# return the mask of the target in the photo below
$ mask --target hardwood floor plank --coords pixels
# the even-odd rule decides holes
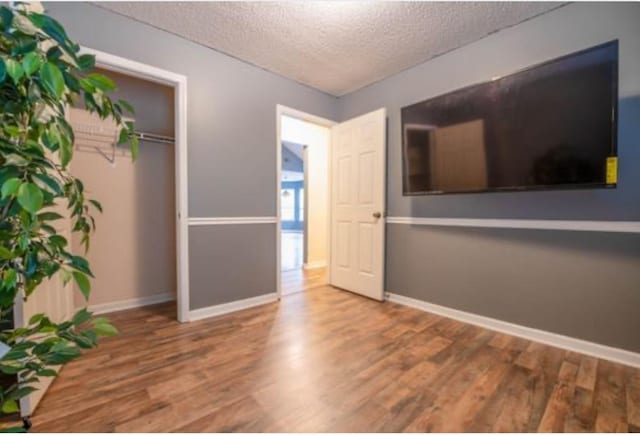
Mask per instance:
[[[577,375],[576,384],[577,386],[589,391],[594,391],[596,383],[597,375],[598,359],[591,357],[586,357],[586,356],[581,359],[580,367]]]
[[[610,362],[602,361],[599,365],[599,374],[596,387],[598,394],[596,398],[597,416],[595,423],[595,431],[600,432],[627,432],[628,430],[625,387],[624,382],[624,367]]]
[[[596,410],[594,404],[594,399],[595,395],[593,391],[586,390],[580,386],[576,386],[573,399],[564,426],[564,432],[569,432],[573,433],[582,432],[588,432],[594,427],[596,415]]]
[[[176,427],[175,432],[255,432],[254,426],[258,422],[264,424],[267,417],[259,404],[250,396],[245,396],[238,400],[216,409],[212,412],[182,426]]]
[[[492,365],[488,370],[478,377],[475,381],[459,399],[455,403],[452,407],[446,414],[446,418],[443,418],[442,423],[435,429],[440,432],[462,432],[474,424],[478,414],[483,408],[500,384],[500,380],[503,378],[509,367],[507,363],[498,363]]]
[[[579,368],[574,364],[566,361],[562,363],[558,377],[558,382],[555,386],[547,405],[541,421],[538,427],[538,432],[559,432],[563,430],[566,416],[569,410],[570,403],[573,397],[575,385],[575,377]]]
[[[534,397],[539,385],[542,381],[540,375],[532,374],[530,371],[518,366],[513,366],[511,379],[507,384],[507,396],[492,428],[493,432],[525,432],[527,428],[532,415],[535,404]]]
[[[626,384],[626,394],[627,418],[629,425],[640,428],[640,371],[630,371],[629,378]]]

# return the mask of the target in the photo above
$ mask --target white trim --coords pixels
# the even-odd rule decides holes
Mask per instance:
[[[177,290],[177,317],[180,322],[189,322],[189,284],[188,207],[187,122],[187,77],[182,75],[142,63],[82,46],[82,53],[93,54],[96,58],[96,66],[109,70],[174,87],[175,137],[175,147],[176,210]]]
[[[417,225],[493,228],[534,229],[577,231],[608,232],[635,233],[640,233],[640,221],[604,221],[582,220],[544,220],[522,219],[476,219],[454,218],[432,218],[410,217],[387,217],[387,223],[394,224]]]
[[[499,332],[524,338],[529,340],[615,362],[634,367],[640,367],[640,354],[626,350],[612,347],[524,326],[454,309],[391,293],[387,293],[385,298],[389,301],[460,321]]]
[[[150,296],[134,298],[125,300],[93,305],[89,305],[88,309],[95,314],[101,314],[108,313],[136,308],[144,306],[157,304],[165,302],[176,300],[175,294],[171,293],[164,293]]]
[[[81,47],[81,54],[93,54],[96,58],[96,66],[101,68],[131,76],[133,76],[156,83],[174,85],[186,79],[184,75],[179,74],[143,63],[104,52],[87,47]]]
[[[327,261],[314,261],[316,262],[304,263],[303,265],[303,269],[308,270],[322,268],[327,267]]]
[[[277,219],[276,217],[207,217],[196,217],[192,218],[189,218],[188,222],[189,226],[197,226],[220,225],[251,224],[265,224],[276,223]]]
[[[281,125],[281,119],[283,115],[329,128],[337,123],[331,120],[314,115],[282,105],[276,104],[276,191],[276,248],[276,291],[278,298],[281,298],[281,231],[281,199],[280,194],[282,173],[282,148]],[[329,217],[327,224],[329,229],[328,236],[328,248],[327,255],[329,259],[331,258],[330,245],[330,219],[331,207],[329,206]],[[329,152],[329,164],[331,161],[331,153],[332,149],[330,141]],[[329,186],[329,204],[331,200],[331,186]],[[331,270],[329,266],[328,272],[330,277]],[[328,170],[330,175],[331,168],[329,165]]]
[[[227,303],[194,310],[190,311],[189,316],[191,321],[199,320],[207,318],[214,317],[266,304],[276,302],[279,298],[277,293],[275,292],[259,296],[235,301]]]

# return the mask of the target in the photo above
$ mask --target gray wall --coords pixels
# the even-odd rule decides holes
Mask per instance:
[[[333,97],[168,33],[87,3],[45,3],[46,8],[66,27],[70,36],[82,45],[186,75],[188,79],[188,124],[189,216],[199,217],[276,216],[276,104],[281,104],[334,120],[337,114],[337,100]],[[264,284],[260,289],[238,290],[246,284],[241,275],[249,273],[250,261],[226,262],[223,271],[231,277],[213,279],[209,272],[218,269],[219,253],[236,252],[243,247],[243,254],[238,258],[249,258],[256,253],[269,258],[275,256],[275,241],[254,245],[250,243],[254,230],[243,224],[244,231],[225,227],[234,237],[217,237],[221,229],[214,227],[191,228],[190,240],[195,241],[194,230],[212,244],[192,243],[190,247],[191,309],[237,300],[239,292],[248,297],[275,291],[275,266],[259,275]],[[202,233],[211,233],[209,238]]]
[[[275,243],[276,232],[275,224],[260,224],[256,225],[233,225],[197,226],[191,228],[189,240],[191,252],[206,252],[207,255],[190,256],[191,281],[202,285],[202,291],[193,291],[193,283],[190,303],[192,309],[201,308],[270,293],[275,291],[275,284],[267,277],[274,276],[276,268]]]
[[[640,124],[640,3],[617,4],[576,3],[499,32],[370,86],[340,99],[341,120],[385,106],[389,113],[388,164],[388,211],[390,216],[559,219],[640,220]],[[417,197],[402,197],[400,108],[434,96],[613,39],[620,40],[619,187],[615,190],[597,190],[467,194]],[[406,226],[391,224],[388,229],[386,290],[437,304],[609,345],[640,351],[640,317],[636,314],[640,303],[640,235],[549,231]]]

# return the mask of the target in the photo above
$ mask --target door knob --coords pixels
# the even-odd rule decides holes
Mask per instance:
[[[374,212],[372,216],[376,219],[380,219],[382,215],[380,212]]]

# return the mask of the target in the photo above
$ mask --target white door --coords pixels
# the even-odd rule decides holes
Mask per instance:
[[[332,191],[331,200],[331,270],[330,283],[334,286],[378,300],[383,300],[384,296],[385,197],[386,175],[386,109],[383,108],[332,127],[331,178]]]

